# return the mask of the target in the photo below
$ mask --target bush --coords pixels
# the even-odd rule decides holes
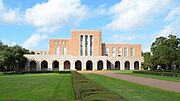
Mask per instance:
[[[64,74],[71,73],[71,71],[23,71],[21,72],[17,71],[13,71],[9,72],[4,72],[4,74],[19,74],[32,73],[34,74],[39,73],[55,73]]]
[[[168,76],[171,76],[180,77],[180,72],[179,71],[165,70],[161,71],[163,70],[156,70],[154,71],[133,71],[133,73],[147,74],[154,75]]]
[[[72,76],[72,80],[73,86],[77,100],[90,101],[127,101],[126,99],[119,95],[106,89],[94,82],[89,79],[81,74],[77,72],[73,71],[71,72]]]

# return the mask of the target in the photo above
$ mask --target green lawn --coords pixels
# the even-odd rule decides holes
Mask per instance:
[[[180,101],[180,93],[173,92],[160,89],[151,87],[150,86],[140,85],[135,83],[127,82],[129,81],[120,80],[115,78],[111,78],[95,74],[83,74],[86,76],[99,84],[104,87],[110,90],[111,91],[117,92],[119,94],[131,101]]]
[[[0,76],[0,101],[3,100],[19,100],[38,101],[43,101],[62,100],[75,100],[75,96],[72,85],[71,80],[71,75],[69,74],[60,74],[50,73],[48,74],[26,74],[4,75]]]
[[[142,74],[134,73],[133,74],[131,70],[113,70],[115,71],[111,71],[115,73],[127,74],[128,75],[141,77],[150,78],[156,79],[165,80],[171,81],[180,82],[180,77],[164,76],[156,75]]]

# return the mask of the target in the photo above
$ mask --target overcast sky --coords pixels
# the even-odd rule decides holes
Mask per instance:
[[[17,44],[22,46],[28,49],[39,50],[45,50],[49,48],[49,38],[70,38],[70,31],[73,29],[93,29],[102,30],[103,34],[103,43],[117,43],[142,44],[142,51],[149,51],[149,47],[156,37],[163,36],[168,36],[169,34],[173,34],[179,37],[180,35],[180,0],[0,0],[0,39],[4,44],[13,45]]]

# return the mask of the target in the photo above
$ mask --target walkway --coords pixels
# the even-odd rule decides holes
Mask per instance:
[[[140,84],[145,85],[151,86],[154,87],[163,89],[172,91],[176,92],[180,92],[180,82],[178,82],[168,81],[155,79],[147,78],[132,76],[127,75],[123,74],[117,74],[110,72],[100,71],[102,72],[98,71],[96,72],[91,72],[94,73],[99,74],[104,76],[111,77],[124,80]]]

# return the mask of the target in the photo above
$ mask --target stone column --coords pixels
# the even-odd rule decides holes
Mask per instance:
[[[30,61],[28,61],[25,66],[25,71],[30,71]]]
[[[107,60],[103,61],[103,69],[106,70],[107,70]]]
[[[124,63],[124,61],[123,61],[119,64],[121,64],[120,68],[121,70],[125,70]]]
[[[82,71],[85,70],[86,70],[86,62],[83,61],[82,64]]]
[[[70,65],[70,70],[75,70],[75,62],[73,60]]]
[[[59,64],[59,71],[65,70],[64,69],[64,62],[60,61]]]
[[[48,61],[48,71],[52,71],[52,62],[50,61]]]
[[[93,70],[97,70],[97,62],[95,61],[93,61]]]
[[[41,71],[41,63],[42,62],[38,61],[36,63],[36,71]]]
[[[134,62],[130,62],[130,70],[134,70]]]

